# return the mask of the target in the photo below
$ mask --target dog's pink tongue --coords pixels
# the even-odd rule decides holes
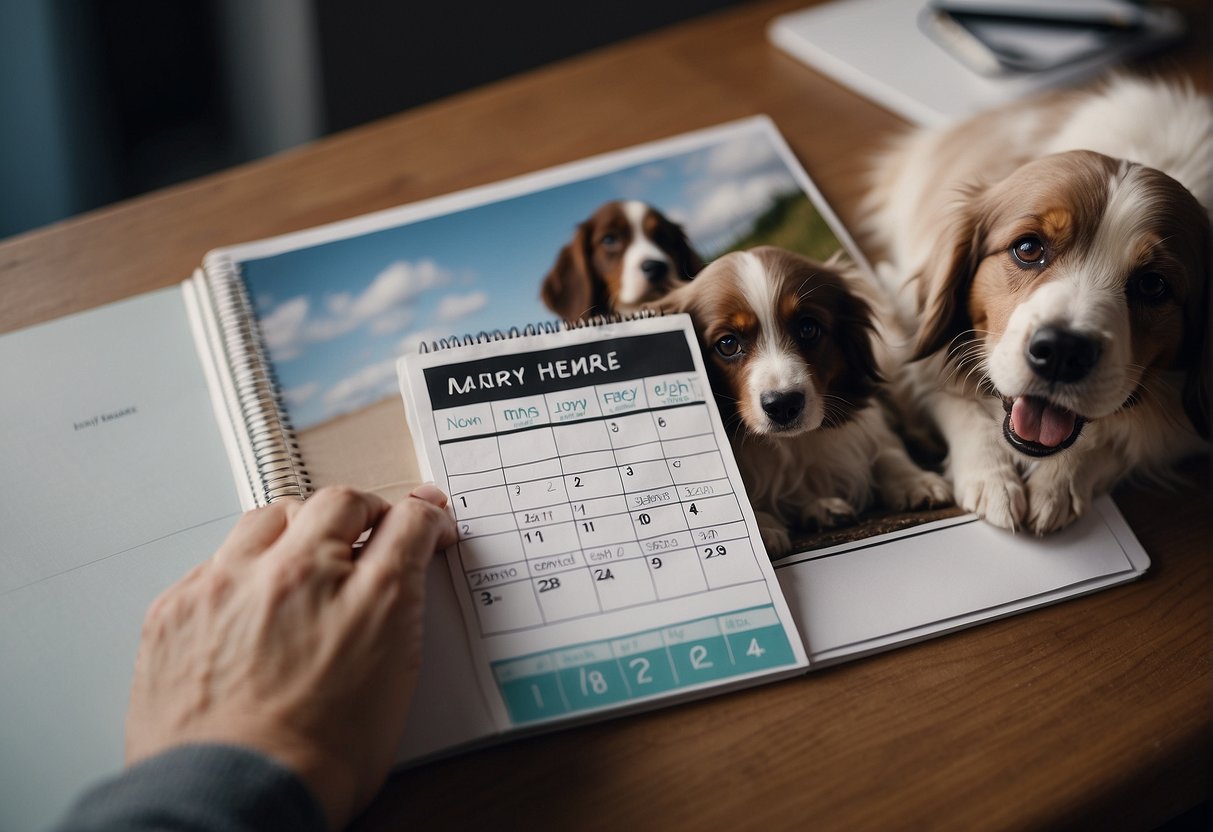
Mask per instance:
[[[1012,427],[1016,435],[1025,440],[1038,443],[1047,447],[1057,447],[1073,433],[1076,419],[1074,412],[1054,406],[1039,398],[1020,396],[1013,402],[1011,413]]]

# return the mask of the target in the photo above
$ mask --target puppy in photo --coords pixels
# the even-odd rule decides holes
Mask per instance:
[[[1177,458],[1203,448],[1208,435],[1210,226],[1208,198],[1213,187],[1213,112],[1207,99],[1184,87],[1121,76],[1096,90],[1018,103],[948,129],[913,132],[879,162],[869,205],[870,228],[893,262],[881,272],[893,285],[904,326],[917,328],[913,373],[916,395],[949,444],[947,468],[958,504],[1001,527],[1043,534],[1066,526],[1086,511],[1094,498],[1131,472],[1162,476]]]
[[[639,200],[606,202],[576,228],[572,240],[562,248],[541,286],[541,298],[545,305],[563,319],[572,321],[617,312],[631,312],[691,280],[702,267],[701,259],[691,246],[681,226],[673,222],[652,206]]]
[[[785,250],[769,246],[725,255],[707,266],[693,282],[663,298],[656,306],[666,312],[688,312],[699,336],[706,366],[769,554],[774,557],[791,551],[790,528],[826,528],[854,518],[878,499],[890,509],[901,510],[949,502],[950,496],[945,480],[916,466],[886,422],[875,395],[882,383],[875,342],[874,293],[865,292],[861,276],[838,263],[822,264]]]

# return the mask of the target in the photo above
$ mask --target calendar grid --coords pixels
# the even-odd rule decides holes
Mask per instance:
[[[681,480],[675,467],[683,461],[718,460],[722,450],[713,429],[684,430],[671,437],[663,434],[667,414],[706,409],[703,399],[655,406],[647,402],[621,415],[558,421],[546,399],[539,398],[546,422],[508,431],[490,408],[492,432],[482,437],[458,437],[439,442],[443,449],[492,435],[498,465],[455,473],[461,483],[484,477],[489,483],[450,491],[466,503],[468,496],[505,489],[509,510],[483,512],[471,517],[460,543],[460,564],[472,590],[486,606],[504,600],[496,591],[511,584],[531,583],[534,618],[509,625],[487,626],[483,612],[479,617],[481,636],[543,627],[555,621],[571,621],[666,600],[709,593],[723,585],[737,586],[761,581],[761,576],[715,585],[703,561],[715,555],[707,546],[702,560],[696,539],[714,545],[722,556],[728,544],[741,543],[748,549],[749,530],[745,527],[736,490],[721,469],[717,482],[728,486],[723,493],[711,495],[728,499],[735,512],[725,523],[692,524],[688,512],[698,511],[692,489],[712,486],[710,479]],[[612,424],[623,418],[646,418],[652,433],[634,441],[617,441],[608,437],[602,463],[570,469],[557,445],[554,429]],[[509,524],[501,530],[516,538],[518,552],[503,570],[479,565],[465,557],[464,547],[500,535],[493,523]],[[616,579],[615,572],[643,560],[646,597],[606,603],[600,583]],[[669,557],[694,558],[695,587],[664,595],[655,572]],[[618,508],[595,508],[592,516],[586,508],[596,501],[610,504],[610,496],[575,501],[568,484],[581,485],[581,477],[602,474],[613,480],[620,502]],[[579,580],[578,572],[586,576],[584,609],[554,615],[542,595],[564,587],[567,580]],[[521,435],[532,431],[536,444],[551,441],[552,453],[538,453],[525,464],[507,464],[503,437]],[[678,508],[679,523],[653,536],[637,523],[649,520],[650,512],[639,510],[641,497],[662,496],[666,502],[654,508]],[[666,478],[655,485],[628,486],[621,477],[650,461],[643,453],[648,446],[656,449],[650,460],[661,463]],[[616,541],[608,538],[598,543],[585,539],[596,523],[612,521],[627,514],[630,534]],[[514,498],[544,482],[550,491],[557,480],[562,484],[561,499],[536,507]],[[566,546],[538,552],[531,548],[544,532],[571,525],[572,538]],[[670,444],[703,439],[711,443],[671,459]],[[587,552],[605,556],[597,567],[587,557]],[[541,472],[539,477],[515,473],[530,469]],[[636,547],[631,555],[623,555],[631,540]],[[539,565],[550,568],[542,577],[536,571]],[[474,532],[473,523],[488,530]],[[439,411],[431,415],[437,423]]]

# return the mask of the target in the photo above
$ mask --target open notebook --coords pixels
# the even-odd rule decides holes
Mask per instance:
[[[887,533],[820,545],[772,564],[766,558],[684,318],[678,316],[569,330],[547,323],[531,337],[476,343],[475,333],[552,320],[539,301],[538,285],[579,223],[608,199],[643,200],[682,224],[704,260],[734,248],[773,242],[823,260],[843,248],[864,267],[861,256],[769,120],[754,118],[329,226],[209,253],[197,275],[182,284],[0,338],[0,447],[6,475],[0,483],[0,655],[7,680],[0,693],[0,828],[43,827],[88,783],[120,766],[123,716],[142,613],[153,597],[216,547],[242,510],[340,481],[396,498],[422,478],[434,478],[451,492],[465,539],[430,571],[423,673],[399,759],[405,763],[512,735],[783,677],[1127,581],[1142,574],[1149,562],[1111,501],[1104,498],[1080,524],[1042,541],[997,531],[970,517],[904,517]],[[518,369],[496,364],[551,351],[541,388],[485,390],[472,402],[467,379]],[[425,378],[469,361],[476,369],[431,388]],[[440,340],[472,345],[420,354],[417,345]],[[634,353],[635,340],[661,336],[663,347]]]

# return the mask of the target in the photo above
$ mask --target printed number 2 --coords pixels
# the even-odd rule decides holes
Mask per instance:
[[[635,681],[639,685],[650,684],[653,678],[649,675],[650,661],[642,657],[638,657],[629,661],[628,667],[636,671]]]

